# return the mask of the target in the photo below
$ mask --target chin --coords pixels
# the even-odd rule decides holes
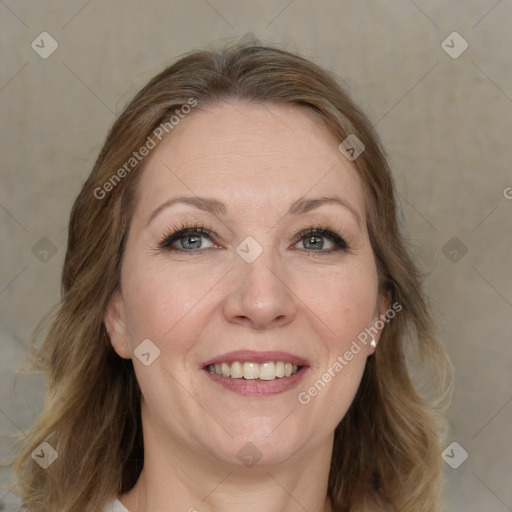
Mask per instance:
[[[300,452],[306,443],[306,439],[295,437],[289,430],[283,428],[281,432],[277,431],[283,426],[278,426],[280,422],[275,422],[271,425],[266,424],[250,431],[240,432],[232,438],[227,436],[223,442],[211,447],[211,451],[217,459],[231,465],[243,466],[247,467],[273,465],[283,463]]]

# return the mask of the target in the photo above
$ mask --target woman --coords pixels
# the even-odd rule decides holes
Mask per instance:
[[[72,210],[62,282],[63,300],[38,357],[47,376],[48,400],[16,463],[23,506],[32,511],[110,511],[149,512],[169,510],[351,511],[436,511],[441,489],[440,439],[451,377],[448,359],[436,336],[420,287],[421,278],[407,252],[397,224],[395,194],[386,158],[369,121],[331,76],[307,60],[278,49],[249,45],[217,52],[197,51],[186,55],[149,82],[118,117]]]

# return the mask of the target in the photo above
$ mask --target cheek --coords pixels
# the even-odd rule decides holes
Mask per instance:
[[[369,266],[362,267],[354,266],[332,273],[330,277],[322,282],[321,286],[316,288],[315,299],[309,303],[330,332],[329,341],[330,348],[342,349],[346,343],[350,343],[363,330],[368,327],[376,305],[377,295],[377,277],[375,271]]]
[[[319,319],[314,327],[325,350],[325,357],[319,360],[319,365],[312,368],[311,374],[299,391],[298,400],[311,415],[323,418],[322,428],[327,432],[334,430],[346,413],[352,403],[360,383],[365,367],[367,356],[366,346],[358,341],[358,337],[370,324],[377,298],[377,277],[371,266],[348,267],[333,274],[323,282],[322,293],[316,293],[316,300],[308,303]]]
[[[154,339],[157,344],[174,338],[178,332],[187,331],[190,338],[193,334],[194,323],[188,321],[194,313],[198,306],[208,301],[207,292],[213,288],[218,278],[182,265],[161,265],[152,268],[146,263],[127,265],[123,278],[123,289],[126,300],[126,314],[128,331],[133,340],[148,338]]]

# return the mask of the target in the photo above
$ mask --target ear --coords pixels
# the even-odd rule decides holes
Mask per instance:
[[[126,319],[124,303],[120,290],[116,288],[110,299],[105,312],[103,320],[112,345],[117,354],[121,357],[127,359],[131,359],[131,350],[128,341],[126,323]]]

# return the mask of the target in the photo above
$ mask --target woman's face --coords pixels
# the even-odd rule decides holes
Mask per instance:
[[[121,286],[111,301],[104,319],[114,347],[120,356],[132,359],[143,397],[142,409],[144,428],[160,445],[180,446],[204,457],[236,464],[277,463],[292,457],[297,459],[331,444],[334,429],[354,399],[371,347],[362,345],[349,361],[345,356],[360,333],[378,317],[377,272],[366,226],[363,190],[353,166],[337,149],[338,143],[311,113],[297,107],[229,103],[191,114],[148,156],[139,187],[122,263]],[[328,233],[310,233],[310,229],[327,229]],[[188,227],[188,233],[172,234]]]

